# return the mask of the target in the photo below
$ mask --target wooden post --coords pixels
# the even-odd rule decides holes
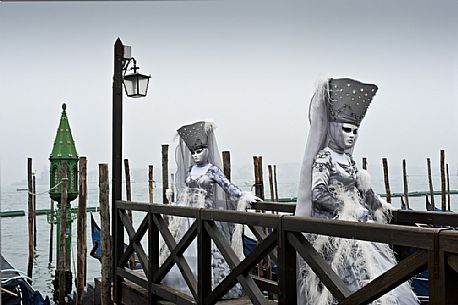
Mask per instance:
[[[170,188],[172,191],[171,199],[173,203],[174,201],[175,203],[175,191],[176,193],[175,184],[175,175],[176,174],[172,173],[170,175],[171,180],[170,183]]]
[[[32,279],[33,267],[33,258],[34,254],[33,241],[33,195],[32,172],[32,158],[28,158],[27,168],[28,186],[28,246],[29,250],[28,259],[28,267],[27,276]]]
[[[230,151],[224,151],[222,152],[223,162],[223,168],[224,174],[229,181],[231,181],[231,164],[230,155]]]
[[[433,186],[431,172],[431,163],[430,158],[427,158],[427,165],[428,177],[430,193],[431,201],[432,210],[433,210],[434,212],[435,208],[434,191]]]
[[[279,197],[278,196],[278,187],[277,178],[276,169],[276,165],[274,165],[273,168],[274,185],[275,193],[275,201],[278,201]],[[278,212],[277,213],[278,215]]]
[[[255,181],[255,192],[256,196],[264,200],[264,187],[263,183],[262,162],[262,156],[253,156],[254,167]]]
[[[50,236],[49,241],[50,239],[49,246],[49,264],[51,264],[53,259],[53,240],[54,224],[53,222],[55,217],[54,216],[54,202],[51,198],[50,205]]]
[[[391,203],[391,194],[389,182],[388,166],[388,162],[386,158],[382,158],[382,162],[384,175],[384,179],[386,194],[386,201],[389,203]]]
[[[33,243],[34,249],[36,249],[37,239],[36,217],[36,178],[34,172],[32,176],[32,180],[33,206]]]
[[[130,172],[129,163],[128,159],[124,159],[125,172],[126,186],[126,193],[127,201],[132,201],[131,194],[131,189]],[[132,212],[131,210],[127,210],[127,213],[130,220],[132,223]]]
[[[262,156],[253,156],[254,171],[255,179],[255,192],[256,196],[264,200],[263,178],[262,171]],[[263,277],[263,260],[262,260],[257,264],[258,270],[258,276]],[[262,228],[262,230],[266,235],[267,233],[265,229],[265,228]],[[260,212],[263,213],[263,211]],[[260,211],[255,211],[258,212]]]
[[[65,304],[66,287],[67,285],[66,276],[67,270],[69,270],[67,262],[66,244],[67,214],[67,188],[68,184],[67,171],[67,160],[62,160],[61,182],[62,184],[61,192],[60,209],[60,221],[59,252],[60,256],[58,258],[58,272],[57,270],[58,278],[58,304]]]
[[[108,168],[108,164],[99,164],[99,200],[100,206],[101,228],[101,274],[102,278],[101,282],[101,305],[112,305],[111,290],[111,278],[112,274],[111,270],[110,251],[110,223],[109,200],[109,189]],[[119,242],[123,243],[123,239]]]
[[[451,204],[450,185],[449,170],[449,166],[450,165],[446,164],[446,168],[447,184],[447,191],[448,207],[448,211],[451,211]]]
[[[367,161],[366,157],[363,157],[362,160],[362,169],[367,170]]]
[[[78,207],[77,230],[77,272],[76,276],[77,284],[77,296],[76,305],[83,305],[84,287],[86,283],[86,269],[87,247],[86,235],[87,217],[86,211],[87,201],[87,161],[86,157],[80,157],[79,162],[79,184]]]
[[[271,201],[275,201],[275,197],[274,188],[273,178],[272,165],[268,165],[268,169],[269,183],[271,197]]]
[[[410,207],[409,205],[408,188],[408,184],[406,168],[406,161],[404,158],[402,162],[403,164],[403,176],[404,194],[404,199],[407,209]]]
[[[153,182],[154,180],[153,177],[153,165],[149,165],[148,168],[148,181],[149,199],[149,203],[151,203],[151,205],[154,201]]]
[[[169,204],[168,200],[166,196],[166,191],[168,187],[168,153],[169,145],[167,144],[163,144],[162,147],[162,189],[163,197],[162,199],[164,204]]]
[[[441,207],[442,211],[446,211],[447,210],[446,199],[446,187],[445,168],[445,150],[440,150],[440,163],[441,183]]]

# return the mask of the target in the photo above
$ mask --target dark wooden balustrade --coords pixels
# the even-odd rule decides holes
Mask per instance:
[[[125,230],[129,237],[129,244],[124,252],[113,254],[120,259],[116,262],[115,275],[138,285],[147,291],[149,304],[156,304],[159,298],[178,304],[188,304],[211,305],[219,301],[236,283],[240,283],[253,304],[260,305],[277,303],[267,298],[263,291],[272,292],[278,295],[278,304],[287,305],[296,304],[296,254],[300,255],[309,265],[340,304],[368,304],[409,279],[426,266],[429,270],[430,304],[458,304],[458,290],[455,286],[458,281],[458,231],[449,230],[449,227],[458,227],[458,216],[451,213],[399,211],[394,211],[392,224],[361,223],[291,216],[294,211],[294,205],[265,202],[255,204],[255,209],[260,210],[281,212],[280,215],[182,207],[166,205],[117,201],[115,208],[121,220],[120,227],[116,230]],[[304,232],[390,244],[402,247],[415,247],[418,251],[404,257],[391,269],[357,291],[351,292],[338,276],[304,237]],[[245,224],[251,229],[259,241],[254,251],[244,259],[240,261],[218,228],[215,222],[228,222]],[[230,274],[216,287],[212,290],[211,271],[211,246],[212,242],[218,247],[231,269]],[[194,223],[180,241],[175,241],[164,219],[164,215],[194,218]],[[176,263],[191,292],[191,296],[184,294],[162,284],[161,280]],[[249,273],[268,254],[278,266],[278,281],[262,279]],[[194,276],[183,254],[188,246],[196,239],[198,246],[198,277]],[[163,264],[159,266],[159,234],[170,249],[170,254]],[[127,215],[127,209],[145,214],[143,220],[135,231]],[[126,267],[129,259],[135,251],[143,267],[140,272],[131,270]],[[148,233],[148,250],[144,250],[140,240]],[[117,295],[122,295],[122,284],[114,287]],[[272,228],[272,233],[266,236],[260,228]],[[124,242],[115,239],[113,249],[119,251],[117,243]],[[442,227],[417,227],[416,223]]]

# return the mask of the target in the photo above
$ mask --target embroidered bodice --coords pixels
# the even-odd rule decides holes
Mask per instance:
[[[199,175],[192,175],[192,168],[190,168],[186,181],[186,188],[184,194],[189,198],[182,198],[180,200],[187,199],[189,206],[204,207],[208,208],[211,207],[215,208],[214,201],[216,193],[216,187],[215,183],[219,185],[229,197],[230,200],[238,200],[242,195],[242,191],[225,177],[221,169],[209,163],[206,167],[206,171],[202,171],[203,173]]]

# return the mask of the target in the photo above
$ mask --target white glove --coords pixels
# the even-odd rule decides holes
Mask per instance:
[[[369,217],[369,211],[365,208],[361,207],[357,212],[356,215],[358,220],[363,222],[367,222]]]

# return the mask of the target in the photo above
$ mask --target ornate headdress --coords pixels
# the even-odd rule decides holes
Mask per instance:
[[[202,148],[208,147],[208,133],[209,123],[202,121],[180,127],[177,131],[180,137],[182,138],[189,150],[193,151],[197,149]]]
[[[365,84],[349,78],[335,79],[328,79],[328,117],[330,122],[350,123],[359,126],[366,113],[367,109],[369,106],[378,89],[377,85],[371,84]]]

